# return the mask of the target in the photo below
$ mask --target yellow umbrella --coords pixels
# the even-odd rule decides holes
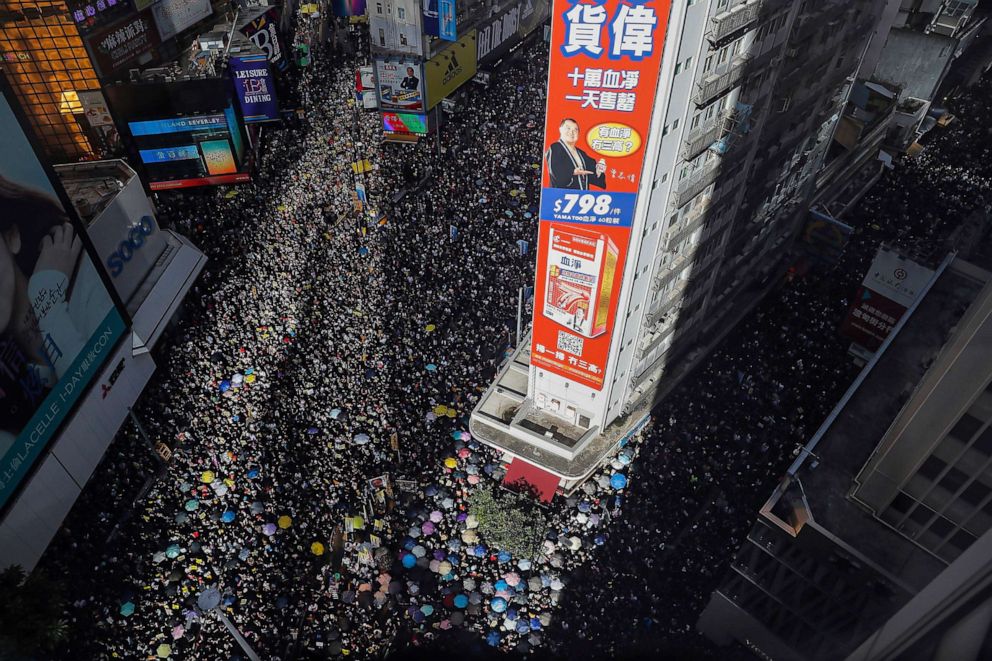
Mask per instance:
[[[278,205],[277,208],[277,210],[281,212],[286,211],[287,208],[286,205]]]
[[[245,382],[250,384],[255,382],[256,378],[254,374],[250,374],[245,377]]]
[[[454,408],[448,407],[446,413],[447,417],[452,418],[456,417],[457,412]]]
[[[353,519],[353,525],[355,529],[364,529],[365,523],[363,517],[359,516],[355,516]]]
[[[160,658],[168,658],[171,654],[172,649],[170,645],[162,643],[158,646],[156,651],[156,655]]]
[[[314,555],[319,556],[323,555],[325,548],[323,544],[319,542],[313,542],[311,545],[311,551]]]
[[[284,529],[288,529],[292,524],[292,518],[286,515],[282,515],[284,516],[280,516],[277,522],[279,528]]]
[[[447,411],[447,407],[444,405],[438,405],[434,407],[433,411],[437,416],[441,416],[445,415]]]
[[[457,461],[454,457],[449,457],[444,460],[444,465],[449,468],[453,469],[457,467]]]
[[[433,332],[436,328],[437,327],[433,324],[427,324],[424,329],[428,332]]]
[[[215,475],[213,471],[207,470],[202,473],[200,478],[202,483],[208,484],[213,482],[215,478]]]

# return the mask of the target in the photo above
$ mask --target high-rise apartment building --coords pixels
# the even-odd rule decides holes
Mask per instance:
[[[888,337],[796,459],[764,507],[699,621],[698,628],[718,645],[737,641],[771,658],[784,660],[855,659],[954,659],[961,661],[988,658],[990,620],[988,551],[992,514],[992,274],[951,254],[938,266],[917,301],[901,316]],[[898,279],[906,272],[896,266],[890,276]],[[919,641],[910,655],[905,645]]]
[[[547,483],[557,478],[567,490],[589,475],[616,444],[622,443],[660,397],[692,366],[697,349],[720,337],[756,302],[785,265],[783,260],[817,186],[817,177],[868,43],[887,3],[882,0],[791,2],[780,0],[653,0],[644,11],[658,14],[654,35],[661,52],[660,63],[650,72],[638,71],[641,92],[648,76],[653,98],[650,128],[619,148],[636,152],[644,167],[637,169],[629,156],[620,163],[578,127],[582,146],[605,156],[607,178],[640,171],[633,214],[613,220],[628,220],[630,230],[614,248],[623,262],[608,279],[615,295],[587,297],[579,286],[559,277],[561,255],[541,243],[545,237],[568,237],[568,228],[561,230],[560,197],[545,183],[540,220],[553,228],[539,240],[534,324],[541,341],[523,341],[473,412],[473,435],[514,458],[527,460],[527,471],[544,470]],[[556,61],[576,54],[576,22],[598,20],[612,40],[606,70],[624,61],[616,22],[630,20],[624,9],[586,16],[558,2],[552,11],[551,75],[548,107],[578,115],[589,107],[555,97],[556,80],[572,70],[570,60],[557,75]],[[592,157],[584,166],[591,210],[599,192],[597,161]],[[604,335],[579,332],[588,319],[608,311]],[[560,310],[555,344],[545,341],[551,300]],[[624,132],[625,116],[620,111],[603,123]],[[547,123],[546,143],[553,142],[565,125]],[[548,289],[542,267],[563,284]],[[603,360],[589,360],[593,347],[602,347]],[[589,379],[579,376],[586,363],[593,372]],[[594,278],[603,276],[580,273],[571,279]],[[643,64],[643,51],[628,66]],[[606,190],[621,190],[611,180]],[[551,252],[554,268],[542,251]]]

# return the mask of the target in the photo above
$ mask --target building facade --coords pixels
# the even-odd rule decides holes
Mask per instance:
[[[719,645],[736,641],[775,659],[812,659],[953,658],[965,661],[986,657],[989,618],[971,620],[972,609],[981,616],[987,600],[989,530],[992,525],[992,357],[992,275],[951,255],[937,268],[921,296],[902,317],[830,415],[802,451],[762,509],[723,582],[701,616],[697,628]],[[910,654],[904,644],[915,638],[928,641]]]
[[[784,258],[816,188],[820,170],[866,48],[886,4],[880,0],[855,2],[713,1],[671,2],[664,38],[664,46],[636,210],[630,234],[603,385],[599,389],[535,366],[531,348],[524,341],[477,407],[472,419],[474,436],[505,452],[508,458],[523,458],[560,476],[566,488],[579,482],[644,419],[649,409],[691,368],[698,349],[719,338],[785,269]],[[559,9],[552,14],[552,59],[558,55],[555,23]]]

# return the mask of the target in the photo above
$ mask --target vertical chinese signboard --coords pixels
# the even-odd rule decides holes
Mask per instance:
[[[671,0],[557,0],[552,9],[552,36],[543,163],[531,364],[597,390],[602,390],[633,218],[656,91]]]

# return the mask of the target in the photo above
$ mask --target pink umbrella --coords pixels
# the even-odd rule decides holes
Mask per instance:
[[[446,620],[442,620],[439,624],[439,627],[444,630],[447,630],[451,628],[451,624],[449,620],[445,619]]]
[[[435,527],[431,520],[423,523],[421,527],[422,531],[425,535],[432,535],[435,531]]]
[[[172,629],[172,635],[173,639],[177,640],[183,636],[185,632],[183,625],[178,625]]]
[[[480,481],[480,477],[477,475],[469,475],[467,479],[468,483],[474,485],[478,484]]]
[[[519,575],[515,572],[510,572],[504,575],[504,580],[506,580],[507,584],[511,586],[515,586],[519,584],[521,579]]]
[[[457,453],[459,457],[464,459],[469,457],[471,455],[471,451],[466,447],[459,449]]]
[[[435,510],[430,513],[429,518],[431,522],[437,523],[443,520],[443,513],[439,511]]]

